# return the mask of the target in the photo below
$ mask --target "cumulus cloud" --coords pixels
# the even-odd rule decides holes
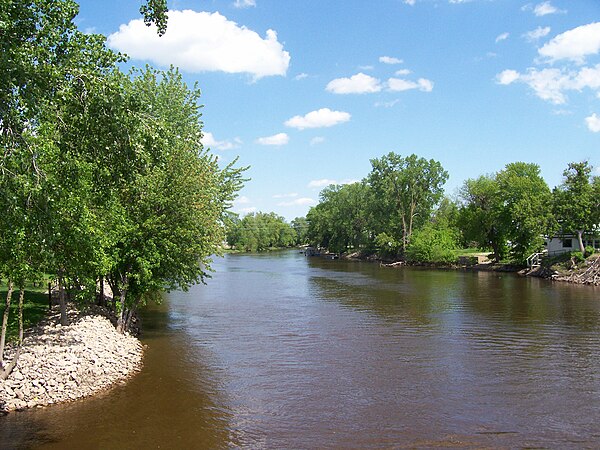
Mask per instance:
[[[546,36],[550,33],[551,29],[550,27],[537,27],[536,29],[528,32],[524,34],[524,36],[528,41],[533,42],[534,42]]]
[[[505,85],[511,84],[512,83],[518,80],[520,76],[519,72],[509,69],[505,70],[496,76],[496,81],[497,79],[498,84]]]
[[[279,133],[274,135],[265,137],[261,137],[256,140],[256,144],[257,143],[261,145],[272,146],[280,146],[288,144],[289,140],[289,136],[285,133]]]
[[[338,184],[337,181],[329,179],[320,179],[318,180],[313,180],[308,183],[307,187],[310,188],[320,188],[328,186],[334,184]]]
[[[235,138],[232,140],[224,140],[220,141],[215,139],[213,134],[209,132],[203,132],[203,136],[201,140],[203,146],[213,149],[222,150],[228,150],[238,148],[242,143],[241,139]]]
[[[533,11],[536,16],[542,16],[559,13],[563,12],[551,4],[550,1],[545,1],[543,2],[538,4],[534,7]]]
[[[390,78],[387,82],[388,89],[395,92],[408,90],[417,89],[424,92],[431,92],[433,89],[433,82],[427,79],[423,78],[418,79],[416,82],[409,80],[397,78]]]
[[[321,128],[334,126],[349,121],[351,117],[349,113],[341,111],[333,111],[327,107],[307,113],[303,116],[298,115],[291,118],[284,123],[286,126],[302,130],[309,128]]]
[[[381,91],[382,87],[381,86],[380,80],[361,72],[348,78],[341,78],[335,79],[329,82],[326,87],[326,91],[338,94],[352,94],[373,93]]]
[[[386,56],[382,56],[380,57],[379,58],[379,62],[386,64],[400,64],[403,62],[402,60],[395,57]]]
[[[585,67],[575,71],[555,68],[547,68],[540,70],[534,68],[530,68],[524,73],[520,73],[513,70],[506,70],[497,75],[496,79],[499,84],[507,85],[516,82],[522,82],[528,85],[535,93],[540,98],[555,104],[563,104],[567,102],[566,91],[581,91],[585,89],[590,89],[600,95],[600,63],[593,67]]]
[[[600,132],[600,117],[597,116],[595,112],[590,116],[585,118],[585,121],[589,130],[592,132],[596,133]],[[600,172],[600,170],[597,171]]]
[[[306,197],[302,197],[294,200],[283,202],[278,203],[277,206],[289,207],[290,206],[311,206],[316,204],[317,203],[314,199]]]
[[[401,69],[395,72],[396,77],[397,76],[402,76],[409,75],[411,72],[411,70],[407,69]]]
[[[360,180],[352,179],[348,179],[341,181],[334,180],[330,179],[321,179],[317,180],[313,180],[308,183],[307,188],[322,188],[331,185],[352,184],[357,182]]]
[[[291,193],[287,194],[277,194],[273,195],[273,198],[277,199],[288,198],[294,198],[298,196],[298,194],[296,193]]]
[[[177,11],[169,11],[169,27],[165,36],[159,37],[154,27],[147,27],[140,18],[120,26],[119,30],[108,37],[108,45],[112,48],[125,53],[134,59],[147,60],[162,66],[175,65],[188,72],[196,73],[210,71],[220,71],[228,73],[248,73],[256,80],[263,77],[276,75],[285,76],[290,62],[290,56],[279,41],[274,30],[268,29],[264,38],[254,31],[229,20],[219,13],[197,12],[191,10]]]
[[[504,32],[496,37],[495,42],[497,43],[505,40],[508,39],[509,35],[509,33],[508,32]]]
[[[310,141],[310,145],[313,146],[320,144],[324,142],[325,142],[325,138],[320,136],[315,136],[317,137],[313,137]]]
[[[235,0],[235,1],[233,5],[234,7],[240,9],[252,7],[256,7],[256,1],[254,0]]]
[[[539,55],[546,58],[551,62],[566,59],[580,64],[584,63],[586,56],[598,54],[600,50],[600,21],[577,27],[560,34],[555,37],[538,50]]]

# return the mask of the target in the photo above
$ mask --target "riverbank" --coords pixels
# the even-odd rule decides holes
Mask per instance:
[[[456,264],[428,263],[401,261],[392,261],[381,258],[377,255],[364,256],[357,252],[356,253],[344,254],[339,256],[344,259],[349,260],[376,262],[382,266],[392,268],[405,266],[418,267],[441,270],[457,270],[478,271],[509,272],[524,276],[530,276],[547,279],[554,281],[596,286],[600,286],[600,255],[594,255],[584,262],[578,265],[574,265],[568,268],[562,267],[558,265],[553,265],[549,267],[543,266],[537,267],[533,269],[512,264],[493,263],[489,261],[472,264]]]
[[[22,350],[16,367],[6,381],[0,381],[0,411],[5,412],[43,406],[75,400],[97,393],[125,380],[137,372],[142,367],[143,348],[138,339],[127,334],[123,335],[119,334],[112,323],[100,309],[93,309],[83,312],[72,309],[68,313],[70,326],[60,326],[60,314],[55,307],[48,317],[35,327],[26,331]],[[14,356],[16,349],[14,345],[8,348],[6,352],[8,362]]]

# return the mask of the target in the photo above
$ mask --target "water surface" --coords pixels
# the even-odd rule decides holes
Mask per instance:
[[[600,446],[600,289],[492,273],[381,268],[376,264],[306,258],[296,251],[261,255],[230,255],[215,262],[216,272],[208,285],[170,294],[165,305],[148,311],[144,320],[146,353],[144,370],[131,381],[99,397],[75,403],[0,417],[0,448],[295,448],[534,447],[571,448]]]

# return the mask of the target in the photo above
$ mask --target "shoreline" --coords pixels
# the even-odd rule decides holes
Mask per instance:
[[[0,413],[6,413],[78,400],[99,393],[127,380],[141,370],[143,362],[143,346],[137,338],[127,334],[122,335],[117,332],[114,326],[101,308],[95,307],[80,311],[71,308],[68,313],[70,326],[61,326],[59,310],[55,306],[43,321],[33,328],[26,330],[20,357],[14,370],[5,381],[0,381]],[[16,351],[16,345],[8,344],[6,351],[6,359],[10,362]]]

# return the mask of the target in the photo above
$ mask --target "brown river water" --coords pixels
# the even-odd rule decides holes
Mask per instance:
[[[375,264],[307,258],[295,251],[259,255],[230,255],[215,261],[213,278],[187,292],[170,293],[164,304],[144,312],[145,369],[127,383],[95,398],[0,417],[0,448],[96,449],[310,448],[600,448],[600,288],[563,284],[496,273],[383,268]]]

